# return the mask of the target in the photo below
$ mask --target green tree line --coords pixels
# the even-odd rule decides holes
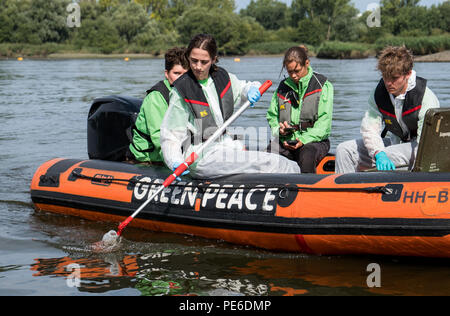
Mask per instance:
[[[10,55],[31,46],[46,49],[43,53],[65,50],[74,52],[98,52],[98,53],[151,53],[157,55],[174,45],[186,45],[195,33],[205,32],[213,34],[219,43],[221,54],[280,53],[291,45],[305,43],[317,52],[322,47],[333,50],[333,43],[339,43],[339,47],[352,47],[351,50],[355,50],[355,43],[365,49],[400,40],[404,43],[414,39],[416,42],[410,45],[422,45],[421,49],[416,49],[417,54],[450,49],[450,0],[431,7],[420,6],[420,0],[381,0],[380,6],[381,27],[368,27],[367,19],[372,12],[366,12],[361,15],[350,0],[293,0],[290,6],[278,0],[252,0],[248,6],[237,13],[235,0],[0,0],[0,55]],[[80,7],[81,27],[67,27],[67,17],[72,13],[66,11],[69,3],[77,2]],[[423,38],[427,43],[417,44],[417,39]],[[352,43],[350,46],[342,43]]]

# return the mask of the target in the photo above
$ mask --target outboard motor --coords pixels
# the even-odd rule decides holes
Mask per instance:
[[[129,145],[132,141],[133,134],[132,131],[142,103],[141,99],[125,96],[118,96],[114,95],[95,99],[89,111],[87,128],[88,154],[90,159],[95,159],[115,161],[121,161],[125,160]]]

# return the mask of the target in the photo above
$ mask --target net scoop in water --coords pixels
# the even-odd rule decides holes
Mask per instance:
[[[102,240],[93,244],[92,246],[92,250],[96,252],[110,252],[116,250],[119,246],[121,241],[121,237],[113,230],[111,230],[103,236]]]

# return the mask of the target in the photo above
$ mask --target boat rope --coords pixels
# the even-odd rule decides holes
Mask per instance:
[[[331,188],[306,187],[298,186],[295,184],[271,184],[266,187],[281,189],[279,194],[281,198],[283,192],[295,191],[330,192],[344,192],[367,193],[377,193],[388,194],[392,193],[392,189],[385,186],[380,186],[356,188],[339,187]],[[84,175],[74,170],[72,172],[72,176],[81,179],[83,179],[101,183],[110,184],[113,182],[122,182],[135,185],[138,184],[145,184],[150,185],[151,183],[136,178],[126,179],[115,178],[111,179],[105,179]],[[250,190],[262,185],[261,183],[255,184],[250,184],[232,184],[234,187],[225,187],[221,184],[221,190],[228,190],[245,189]],[[171,186],[196,188],[204,191],[209,188],[210,183],[186,184],[188,183],[172,183]]]

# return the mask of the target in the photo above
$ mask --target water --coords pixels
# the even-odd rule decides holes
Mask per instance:
[[[90,104],[95,97],[118,94],[140,97],[152,84],[161,79],[162,59],[125,61],[121,60],[27,60],[20,62],[13,60],[0,60],[0,295],[264,295],[450,295],[449,260],[441,260],[368,256],[313,256],[271,252],[188,236],[150,232],[129,227],[119,251],[109,254],[93,252],[90,246],[110,230],[117,228],[117,223],[98,223],[70,217],[34,211],[29,194],[29,185],[36,168],[44,162],[55,157],[76,158],[87,158],[86,119]],[[339,142],[358,137],[360,121],[365,110],[369,94],[377,83],[376,60],[334,61],[311,59],[314,69],[328,76],[335,89],[334,121],[331,139],[333,152]],[[265,113],[272,93],[280,81],[281,57],[241,58],[240,64],[225,58],[220,61],[222,66],[242,79],[263,81],[267,79],[274,81],[274,85],[254,109],[250,109],[234,124],[240,126],[266,126]],[[443,106],[450,106],[449,64],[416,64],[418,74],[429,79],[429,85],[438,96]],[[381,288],[368,288],[367,281],[371,274],[366,269],[370,263],[377,263],[381,269]]]

